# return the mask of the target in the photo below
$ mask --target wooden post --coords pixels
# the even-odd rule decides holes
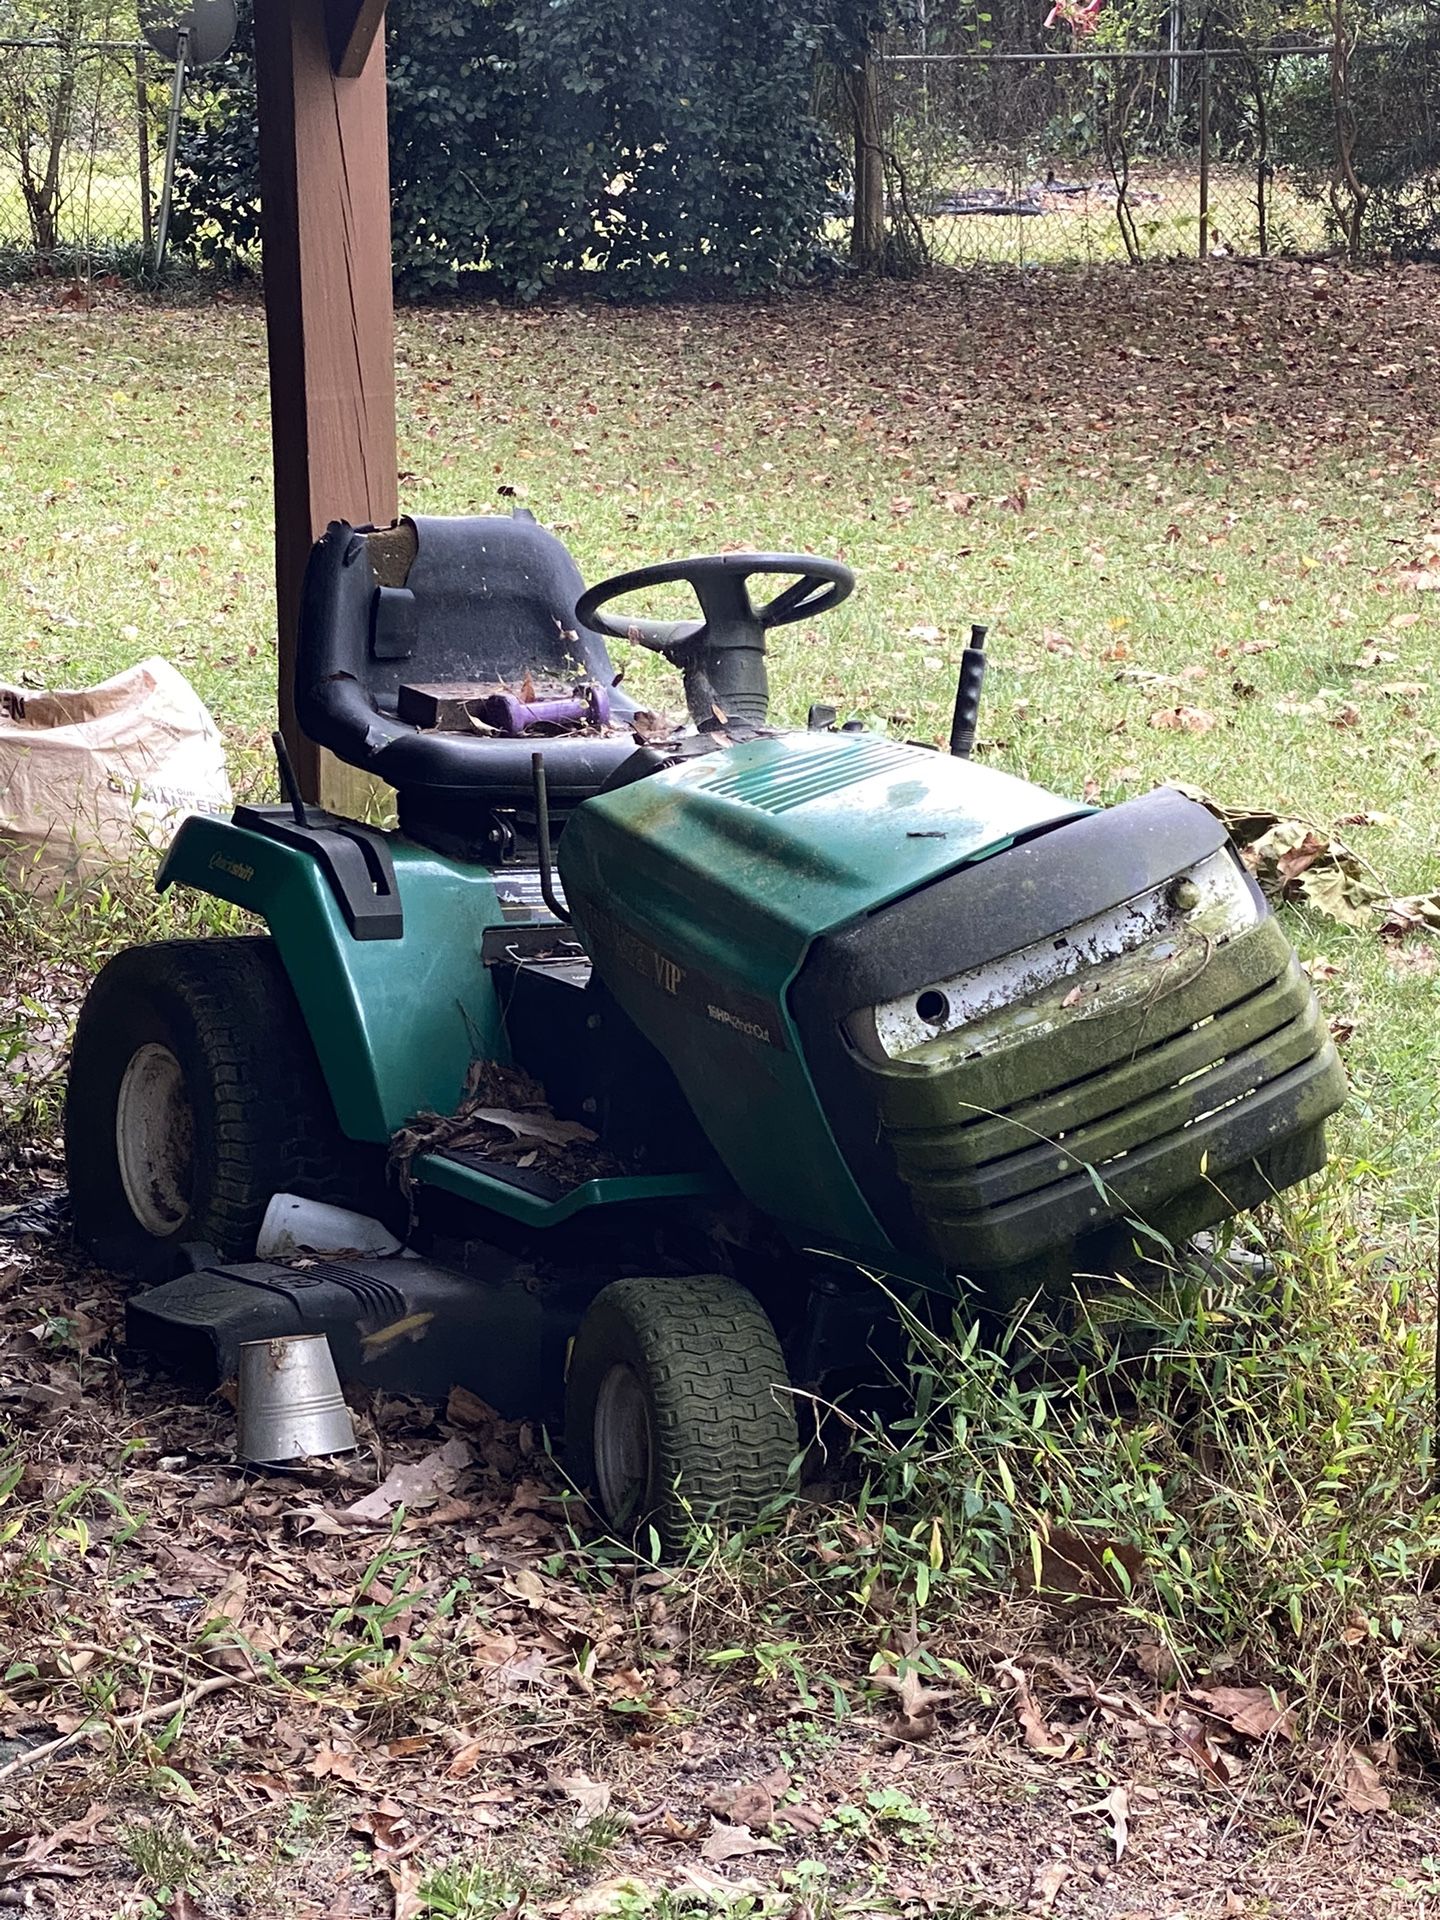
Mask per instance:
[[[341,811],[362,812],[374,783],[301,738],[294,713],[294,662],[301,582],[310,547],[331,519],[387,525],[398,511],[386,98],[383,37],[375,33],[356,77],[336,77],[331,46],[344,50],[352,38],[336,27],[343,0],[257,0],[254,11],[262,207],[262,231],[274,465],[280,721],[305,797]],[[350,2],[351,16],[378,19],[378,9]]]

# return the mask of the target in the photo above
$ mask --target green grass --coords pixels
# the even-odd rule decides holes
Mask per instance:
[[[1342,833],[1397,895],[1436,887],[1440,811],[1437,595],[1407,584],[1440,519],[1433,461],[1440,425],[1436,275],[1218,267],[1142,274],[948,276],[897,287],[725,309],[406,312],[399,321],[401,497],[416,512],[482,511],[521,502],[563,533],[590,579],[663,556],[740,545],[840,554],[861,576],[854,599],[815,626],[778,633],[772,660],[776,715],[797,722],[816,699],[917,740],[945,738],[957,658],[972,618],[992,625],[983,756],[1041,784],[1114,802],[1172,777]],[[1325,1183],[1271,1226],[1282,1266],[1275,1290],[1183,1289],[1152,1309],[1154,1339],[1138,1359],[1103,1331],[1026,1333],[1043,1357],[1015,1376],[966,1342],[917,1350],[921,1424],[869,1435],[868,1549],[837,1533],[828,1571],[809,1558],[809,1532],[708,1569],[713,1591],[747,1594],[713,1630],[723,1646],[802,1646],[772,1685],[793,1688],[820,1630],[879,1663],[909,1605],[924,1628],[943,1598],[1003,1579],[1054,1523],[1137,1544],[1150,1572],[1133,1617],[1162,1629],[1191,1668],[1219,1647],[1309,1693],[1316,1725],[1426,1726],[1438,1674],[1421,1597],[1437,1540],[1419,1485],[1427,1469],[1439,990],[1432,949],[1286,910],[1343,1043],[1354,1087]],[[10,677],[74,685],[159,650],[187,671],[226,729],[240,786],[263,786],[275,670],[261,314],[249,303],[167,308],[119,302],[81,313],[0,303],[0,489],[8,506],[0,574],[0,656]],[[31,999],[8,1015],[16,1047],[60,976],[72,1001],[95,957],[189,909],[151,906],[133,885],[91,889],[56,908],[14,903],[2,938]],[[648,698],[678,701],[668,670],[645,654],[626,663]],[[437,1892],[442,1913],[485,1910],[483,1879]],[[877,1626],[864,1568],[883,1571],[891,1611]],[[1205,732],[1153,725],[1177,708],[1203,710]],[[56,1082],[31,1097],[27,1127],[44,1132]]]

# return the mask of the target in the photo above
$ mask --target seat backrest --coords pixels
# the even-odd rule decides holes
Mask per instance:
[[[397,787],[528,791],[530,752],[543,743],[553,792],[574,798],[594,790],[634,748],[628,735],[509,741],[438,732],[422,733],[396,714],[400,686],[506,684],[518,692],[526,679],[612,685],[615,675],[603,639],[574,620],[583,577],[563,543],[522,510],[513,516],[410,517],[390,529],[358,531],[342,521],[333,523],[312,551],[305,576],[296,659],[295,709],[305,734],[338,756]],[[610,704],[622,725],[634,704],[617,690]]]
[[[401,683],[502,682],[518,688],[527,672],[535,677],[609,682],[615,677],[602,637],[577,627],[574,608],[585,583],[566,546],[522,508],[514,516],[410,517],[391,528],[363,536],[375,589],[362,633],[354,623],[343,637],[352,657],[345,662],[381,708],[392,706]],[[307,671],[306,652],[321,636],[302,627],[298,670]],[[332,672],[339,662],[317,660],[314,665]]]

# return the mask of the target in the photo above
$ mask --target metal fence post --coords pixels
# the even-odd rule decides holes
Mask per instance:
[[[135,70],[138,150],[138,173],[141,213],[142,255],[147,261],[151,258],[153,245],[146,60],[147,49],[143,42],[135,46]]]
[[[1209,227],[1211,64],[1208,50],[1203,50],[1200,63],[1199,132],[1199,258],[1203,261],[1209,256]]]

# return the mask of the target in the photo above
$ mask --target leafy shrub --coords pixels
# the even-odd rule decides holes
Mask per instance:
[[[485,269],[496,292],[527,299],[567,276],[597,271],[611,292],[643,297],[685,290],[751,292],[810,274],[823,264],[837,156],[808,110],[818,37],[791,0],[778,7],[736,0],[722,10],[710,0],[633,0],[451,0],[439,6],[396,0],[388,12],[394,258],[401,284],[422,292],[448,287],[469,270]],[[242,262],[259,240],[253,63],[247,1],[236,52],[217,70],[185,126],[177,178],[176,243],[206,265]]]
[[[1363,232],[1368,248],[1399,258],[1428,258],[1440,252],[1440,20],[1433,17],[1388,29],[1392,37],[1383,44],[1359,47],[1350,63],[1350,88],[1356,125],[1355,167],[1368,196]],[[1312,201],[1327,203],[1335,156],[1334,116],[1328,67],[1320,62],[1295,62],[1292,71],[1282,74],[1273,121],[1279,131],[1276,158],[1295,169],[1301,189]],[[1332,217],[1338,239],[1341,224]]]

